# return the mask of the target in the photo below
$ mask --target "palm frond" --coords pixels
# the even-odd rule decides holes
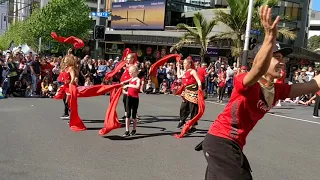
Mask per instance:
[[[183,23],[180,23],[176,25],[177,30],[178,29],[185,30],[194,34],[197,34],[197,32],[196,28],[195,28]]]
[[[179,42],[170,48],[170,52],[173,52],[175,50],[180,50],[183,46],[183,45],[195,43],[195,41],[191,39],[181,39]]]
[[[285,39],[287,39],[294,40],[297,36],[295,32],[292,31],[291,32],[289,28],[281,28],[279,29],[278,30],[278,36],[281,35],[283,35]]]

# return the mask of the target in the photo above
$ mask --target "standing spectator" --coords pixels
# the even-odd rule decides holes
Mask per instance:
[[[13,58],[10,56],[8,56],[6,64],[7,71],[8,73],[7,72],[7,77],[9,81],[9,87],[7,91],[7,94],[10,96],[13,92],[14,87],[15,83],[15,82],[19,80],[18,71],[17,72],[18,68],[17,69],[16,65],[13,61]]]
[[[220,72],[218,76],[219,76],[218,79],[218,100],[217,102],[223,103],[222,102],[225,91],[226,81],[226,72],[224,68],[224,65],[221,65],[220,70]]]
[[[30,63],[31,76],[32,80],[32,92],[31,96],[36,95],[38,82],[39,82],[40,72],[41,74],[40,64],[39,59],[41,58],[37,55],[36,55],[34,60]]]
[[[166,77],[166,69],[162,66],[160,66],[158,70],[157,78],[158,80],[159,85],[162,84],[163,81]]]
[[[315,73],[312,66],[310,66],[309,65],[308,70],[306,73],[307,77],[307,81],[310,81],[314,78],[315,74]]]
[[[233,80],[234,74],[234,70],[232,70],[230,66],[227,67],[226,76],[226,84],[228,97],[230,97],[232,92],[233,86]]]
[[[171,89],[172,84],[174,80],[175,74],[175,69],[173,63],[169,63],[167,68],[166,69],[167,78],[168,82],[168,89]]]

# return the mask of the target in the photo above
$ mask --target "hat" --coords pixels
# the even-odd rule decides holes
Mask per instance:
[[[308,71],[307,70],[303,68],[301,71],[304,72]]]
[[[274,54],[275,53],[281,53],[284,57],[292,53],[293,51],[293,49],[291,48],[285,47],[287,48],[281,48],[280,44],[278,43],[280,42],[276,42],[276,43],[272,50]],[[262,46],[262,44],[258,44],[253,50],[253,56],[254,54],[253,59],[256,56]]]

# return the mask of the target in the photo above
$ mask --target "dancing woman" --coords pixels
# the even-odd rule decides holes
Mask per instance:
[[[69,86],[69,85],[73,84],[75,85],[77,84],[76,81],[78,77],[79,73],[78,71],[76,58],[71,54],[69,54],[63,58],[61,65],[61,70],[58,80],[59,78],[62,83],[63,81],[63,84],[59,89],[57,93],[58,94],[63,94],[64,96],[63,100],[64,104],[64,115],[60,118],[65,119],[69,119],[69,106],[68,104],[70,95]]]
[[[320,89],[320,77],[319,75],[309,82],[305,83],[289,85],[284,83],[274,83],[274,79],[281,78],[281,69],[284,65],[283,57],[293,52],[292,48],[286,48],[280,49],[280,45],[276,44],[277,32],[277,26],[280,19],[278,16],[272,23],[272,11],[268,6],[260,7],[260,13],[261,23],[264,28],[265,37],[263,43],[255,57],[252,69],[247,73],[240,74],[235,78],[234,89],[229,102],[223,111],[212,124],[203,142],[203,152],[208,163],[205,180],[252,180],[251,169],[248,161],[242,150],[246,142],[246,137],[256,124],[276,103],[280,99],[284,99],[288,97],[296,97],[305,94],[314,93]]]
[[[185,87],[181,95],[182,99],[182,102],[180,108],[180,121],[177,127],[177,128],[181,128],[186,122],[186,120],[190,113],[190,119],[193,119],[198,113],[198,89],[201,89],[201,82],[196,71],[192,68],[192,60],[190,59],[185,59],[183,62],[184,69],[185,73],[181,73],[182,70],[181,70],[179,65],[177,66],[177,70],[178,78],[182,78],[182,82],[184,87]],[[194,127],[198,124],[196,123],[190,128],[189,132],[191,133],[195,131],[197,129]]]

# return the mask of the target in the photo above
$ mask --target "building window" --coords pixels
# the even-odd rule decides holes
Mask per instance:
[[[311,18],[315,18],[315,13],[311,13]]]
[[[301,14],[301,8],[300,8],[298,3],[287,2],[287,6],[285,8],[285,16],[289,18],[289,20],[296,21],[302,19],[300,18]]]

